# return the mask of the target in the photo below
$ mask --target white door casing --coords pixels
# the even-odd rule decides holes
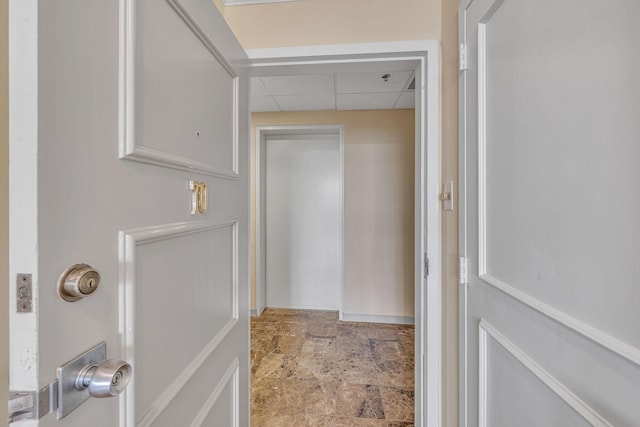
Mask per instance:
[[[640,90],[637,76],[640,71],[639,30],[633,17],[640,14],[638,2],[579,2],[474,0],[460,3],[461,41],[466,48],[466,70],[461,72],[461,159],[461,256],[466,259],[468,283],[461,284],[460,426],[526,426],[557,425],[634,426],[640,418],[637,396],[640,392],[640,338],[636,304],[640,297],[635,281],[640,271],[636,258],[640,250],[640,191],[638,185]]]
[[[416,361],[415,374],[415,424],[430,427],[439,426],[440,414],[440,388],[441,384],[440,367],[440,238],[439,234],[440,226],[439,179],[439,42],[430,40],[417,41],[309,46],[247,50],[247,54],[252,62],[251,76],[298,74],[309,74],[316,72],[356,71],[377,69],[386,71],[396,66],[406,69],[407,64],[412,64],[416,69],[416,132],[415,171],[415,257],[414,261]],[[260,307],[259,293],[264,274],[261,258],[257,253],[257,307]],[[425,253],[429,259],[429,274],[426,276]],[[258,214],[257,230],[264,229]],[[265,250],[258,246],[257,251]]]
[[[332,310],[342,311],[343,262],[342,247],[343,236],[342,211],[342,146],[339,134],[298,135],[268,135],[265,143],[266,213],[266,301],[268,307]]]
[[[266,142],[268,137],[276,135],[329,135],[334,134],[338,136],[340,145],[340,193],[339,198],[341,205],[340,211],[343,211],[344,151],[343,125],[269,125],[269,126],[255,126],[255,165],[256,180],[255,184],[256,216],[255,224],[256,244],[256,271],[255,300],[256,310],[253,314],[260,315],[266,306],[266,231],[267,227],[266,220]],[[343,215],[341,216],[340,265],[341,274],[340,279],[342,289],[344,281],[344,268]],[[341,289],[339,306],[341,310],[343,295]]]
[[[125,359],[133,365],[134,379],[120,398],[87,401],[59,423],[53,414],[22,425],[117,426],[248,425],[248,88],[246,55],[211,1],[205,0],[145,0],[48,2],[12,0],[10,12],[11,51],[11,158],[11,249],[10,274],[32,273],[34,285],[34,314],[11,313],[11,390],[36,390],[54,380],[56,367],[105,339],[108,357]],[[92,295],[76,303],[64,302],[56,296],[56,280],[67,266],[81,262],[90,264],[101,273],[101,287]],[[207,182],[210,207],[206,214],[191,216],[190,180]]]

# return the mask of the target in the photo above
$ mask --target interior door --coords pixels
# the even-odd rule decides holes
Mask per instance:
[[[56,426],[248,426],[248,369],[248,100],[246,56],[211,0],[78,0],[61,2],[16,0],[11,2],[12,68],[11,97],[11,275],[30,274],[33,287],[33,306],[30,312],[11,311],[11,389],[33,391],[55,381],[57,367],[104,340],[108,359],[124,359],[133,366],[133,379],[119,399],[89,399],[59,422],[54,414],[22,425]],[[80,263],[88,264],[101,274],[97,291],[76,302],[66,302],[57,295],[57,280],[67,267]],[[200,189],[194,202],[190,180]]]
[[[640,325],[637,314],[640,241],[640,143],[640,51],[639,2],[633,1],[474,0],[463,5],[461,12],[462,41],[466,47],[467,70],[461,73],[462,107],[461,178],[465,197],[461,218],[461,250],[468,266],[468,279],[461,292],[461,426],[637,426],[640,419]]]
[[[266,137],[266,301],[268,307],[333,310],[341,310],[342,284],[342,209],[341,196],[340,145],[338,135],[295,135],[277,136]]]

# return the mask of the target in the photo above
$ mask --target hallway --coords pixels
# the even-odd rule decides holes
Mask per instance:
[[[266,309],[261,316],[251,318],[251,427],[307,426],[320,427],[364,426],[379,427],[406,427],[414,425],[414,327],[410,325],[398,325],[344,322],[338,321],[338,313],[333,311]]]

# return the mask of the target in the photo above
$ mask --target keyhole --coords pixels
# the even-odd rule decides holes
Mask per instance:
[[[198,131],[196,132],[196,136],[200,137],[198,136],[200,136],[200,132]]]
[[[117,386],[121,380],[123,375],[121,371],[117,371],[114,376],[112,380],[112,384],[113,386]]]
[[[84,295],[88,295],[94,292],[98,288],[99,284],[99,278],[93,276],[84,276],[78,284],[78,289],[80,293]]]

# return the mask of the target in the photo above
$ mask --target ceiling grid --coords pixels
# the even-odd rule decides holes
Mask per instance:
[[[415,89],[408,89],[414,77],[412,69],[386,72],[348,72],[329,74],[315,74],[257,77],[251,78],[251,112],[315,111],[326,110],[369,110],[392,109],[415,109]]]

